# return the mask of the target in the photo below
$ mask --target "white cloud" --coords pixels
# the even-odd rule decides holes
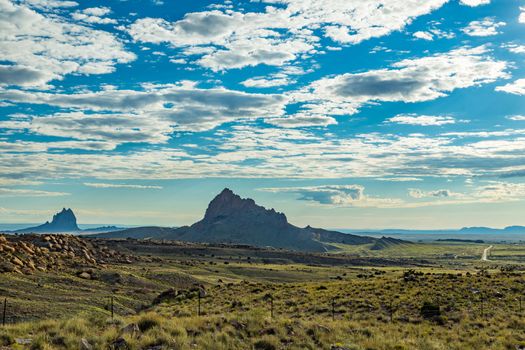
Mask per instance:
[[[115,188],[136,189],[161,189],[164,187],[160,186],[144,185],[126,184],[94,183],[84,183],[84,185],[88,187],[99,188]]]
[[[87,8],[82,10],[81,12],[87,15],[101,17],[109,14],[110,12],[111,14],[111,9],[108,7],[90,7],[92,8]]]
[[[92,7],[77,11],[72,14],[72,18],[78,21],[95,24],[115,24],[118,22],[113,19],[104,17],[110,13],[111,13],[111,9],[107,7]]]
[[[28,85],[41,86],[46,82],[56,79],[60,79],[68,74],[101,74],[113,72],[115,64],[132,62],[135,58],[135,54],[125,51],[123,43],[110,33],[69,22],[56,14],[48,15],[43,14],[22,4],[18,5],[8,0],[0,0],[0,60],[11,64],[15,69],[26,70],[26,79],[21,81],[19,85]],[[0,82],[4,84],[17,84],[12,76],[8,76],[11,80]],[[28,74],[33,76],[32,80],[28,78]]]
[[[473,21],[469,23],[467,27],[463,28],[462,31],[466,34],[470,36],[480,37],[491,36],[499,34],[498,28],[506,25],[506,22],[496,22],[494,18],[487,17],[482,20],[478,21]]]
[[[506,45],[502,45],[502,47],[507,49],[511,52],[517,54],[525,53],[525,45],[509,44],[504,44]]]
[[[300,196],[298,200],[314,202],[324,205],[349,206],[356,207],[377,207],[386,208],[395,207],[401,204],[401,200],[397,199],[370,197],[364,194],[365,187],[359,185],[327,185],[323,186],[301,187],[267,188],[260,189],[269,192],[286,192],[298,194]]]
[[[455,124],[456,120],[452,117],[448,116],[437,116],[419,115],[415,115],[409,114],[411,115],[398,115],[388,119],[387,118],[387,122],[401,124],[409,125],[428,126],[440,126],[448,124]]]
[[[45,119],[33,118],[33,123],[41,123],[36,127],[49,133],[75,133],[76,137],[82,137],[82,128],[86,127],[84,139],[95,136],[96,140],[101,138],[97,135],[107,134],[106,139],[127,138],[148,141],[164,142],[171,131],[176,130],[202,131],[210,129],[229,121],[282,116],[287,100],[285,96],[273,94],[253,94],[221,88],[202,89],[196,88],[194,82],[177,84],[159,85],[145,85],[143,90],[128,90],[108,89],[100,91],[69,94],[34,92],[26,92],[14,90],[0,90],[0,99],[23,103],[44,104],[58,107],[80,109],[99,113],[92,115],[81,113],[57,114],[57,118]],[[16,129],[17,125],[29,128],[35,128],[20,122],[4,122],[4,125],[11,126]],[[115,126],[107,125],[104,121],[115,121]],[[62,124],[55,127],[56,122]]]
[[[291,95],[296,102],[303,102],[303,108],[311,113],[323,115],[350,115],[356,113],[361,106],[374,102],[419,102],[432,100],[444,96],[457,89],[477,86],[508,77],[506,71],[508,64],[504,61],[497,61],[488,55],[488,49],[484,46],[472,48],[461,48],[448,52],[427,57],[403,60],[394,64],[388,69],[373,70],[361,73],[349,73],[321,79],[312,83],[304,89]]]
[[[0,178],[16,178],[38,181],[53,179],[94,177],[101,180],[134,179],[171,179],[213,177],[276,178],[354,178],[359,177],[378,178],[411,177],[421,178],[426,176],[450,178],[460,176],[499,176],[525,170],[525,131],[514,130],[492,135],[492,131],[479,141],[476,135],[440,135],[436,136],[413,134],[407,136],[375,133],[359,134],[342,138],[335,134],[314,132],[302,129],[289,129],[266,127],[259,128],[250,124],[244,123],[225,130],[219,129],[207,140],[207,147],[159,146],[113,152],[87,152],[80,154],[70,154],[63,152],[47,152],[48,143],[41,143],[40,148],[20,143],[7,143],[7,149],[0,143]]]
[[[426,191],[419,189],[409,189],[409,196],[415,198],[419,199],[424,198],[440,198],[461,197],[462,195],[451,191],[446,189],[435,190],[431,191]]]
[[[19,132],[29,132],[35,134],[82,140],[87,140],[110,141],[116,144],[131,142],[164,143],[169,140],[168,134],[174,131],[169,122],[151,118],[145,118],[135,114],[86,114],[82,112],[71,112],[67,113],[58,113],[47,116],[21,116],[17,115],[14,119],[6,121],[0,121],[0,128],[15,130]]]
[[[181,58],[171,58],[169,61],[172,63],[176,64],[180,64],[183,65],[188,63],[185,59]]]
[[[68,193],[60,192],[40,191],[42,190],[22,189],[0,188],[0,197],[49,197],[64,196],[71,195]]]
[[[78,3],[74,1],[62,0],[23,0],[23,3],[35,8],[44,9],[65,8],[69,8],[78,6]]]
[[[185,46],[217,43],[221,42],[233,34],[236,29],[244,20],[243,14],[235,12],[228,14],[215,10],[205,12],[187,13],[183,19],[172,23],[160,18],[143,18],[136,21],[130,26],[128,32],[136,41],[150,43],[158,43],[167,42],[174,46]]]
[[[507,119],[515,121],[525,121],[525,115],[511,115],[513,116],[508,116]]]
[[[495,202],[500,201],[504,201],[521,200],[525,198],[525,183],[519,183],[503,182],[493,181],[486,185],[477,188],[475,195],[476,197],[483,198],[486,200]]]
[[[377,178],[376,180],[380,181],[399,182],[408,182],[423,181],[423,179],[422,178],[412,177],[391,177],[387,178]]]
[[[451,39],[455,37],[455,33],[451,31],[447,31],[440,29],[437,26],[442,23],[433,21],[428,25],[430,26],[424,31],[418,31],[412,34],[413,38],[420,39],[430,41],[434,40],[434,38],[443,39]]]
[[[433,36],[432,33],[423,31],[418,31],[414,33],[413,32],[413,36],[418,39],[422,39],[424,40],[431,41],[433,40]]]
[[[40,185],[43,183],[39,181],[34,181],[25,179],[11,178],[4,178],[0,177],[0,186],[20,186],[18,185],[25,186],[29,186]]]
[[[501,86],[496,87],[496,91],[501,91],[517,95],[525,95],[525,79],[519,79],[511,83]]]
[[[403,29],[406,25],[412,22],[412,19],[431,12],[436,9],[442,6],[446,1],[404,1],[400,2],[394,1],[377,1],[375,4],[365,3],[361,1],[331,1],[336,6],[329,6],[329,4],[312,0],[310,4],[303,4],[304,1],[295,0],[297,3],[301,3],[303,9],[315,17],[315,10],[325,14],[320,19],[330,23],[328,19],[337,19],[332,23],[327,25],[325,30],[328,37],[338,42],[355,44],[374,37],[378,37],[386,35],[394,31]]]
[[[296,82],[286,77],[276,78],[254,77],[256,78],[251,78],[244,81],[240,83],[246,87],[265,88],[275,87],[280,86],[286,86]]]
[[[280,6],[266,6],[264,12],[241,12],[234,10],[213,10],[186,14],[184,18],[175,22],[169,22],[160,18],[143,18],[136,21],[128,27],[128,31],[135,41],[150,43],[166,43],[177,48],[181,48],[186,55],[200,55],[195,63],[216,71],[262,64],[277,66],[316,54],[322,46],[321,35],[338,43],[355,44],[371,38],[384,36],[394,31],[401,30],[415,18],[429,13],[443,5],[448,0],[417,0],[395,1],[374,0],[368,3],[358,0],[325,0],[321,1],[307,0],[279,0],[270,2]]]
[[[525,7],[520,7],[520,10],[521,12],[518,19],[519,23],[525,23]]]
[[[409,189],[408,193],[411,198],[416,199],[411,201],[405,201],[399,198],[383,198],[366,196],[364,193],[365,188],[360,185],[330,185],[303,187],[265,188],[259,190],[276,193],[291,193],[299,195],[298,200],[308,201],[323,205],[346,207],[362,207],[366,208],[370,207],[383,208],[416,208],[430,206],[479,203],[493,203],[510,202],[525,199],[525,184],[505,182],[489,181],[487,185],[478,186],[469,193],[458,193],[447,189],[433,190],[427,191],[419,189]]]
[[[490,0],[460,0],[460,3],[467,6],[474,7],[482,5],[485,5],[490,3]]]
[[[442,136],[464,137],[488,138],[501,137],[520,136],[525,134],[525,129],[507,129],[503,130],[481,131],[453,132],[449,132],[442,134]]]
[[[21,141],[19,140],[15,142],[10,142],[0,141],[0,150],[4,152],[16,153],[37,152],[44,152],[54,150],[65,150],[78,149],[94,151],[106,151],[115,149],[117,145],[116,143],[105,141],[63,141],[41,142]]]
[[[303,69],[302,67],[290,65],[281,67],[279,71],[266,76],[253,77],[243,81],[240,83],[246,87],[264,88],[284,86],[288,86],[297,82],[294,77],[304,75],[313,72],[316,65],[314,64],[307,70]]]
[[[438,38],[451,39],[455,38],[455,33],[451,31],[447,31],[439,29],[435,27],[433,27],[428,30],[431,34],[432,34]]]
[[[0,65],[0,85],[12,85],[25,86],[44,85],[45,83],[53,78],[52,74],[48,72],[39,71],[32,68],[20,65]]]
[[[517,183],[494,181],[486,181],[488,184],[475,187],[470,193],[458,193],[445,189],[430,191],[426,191],[418,189],[409,189],[409,196],[419,200],[423,200],[416,203],[407,203],[406,207],[415,207],[441,205],[461,204],[482,203],[496,203],[517,201],[525,199],[525,184],[521,183]],[[434,199],[429,201],[428,199]]]
[[[336,120],[333,118],[328,116],[298,113],[299,114],[289,115],[285,117],[277,118],[266,118],[265,121],[266,123],[286,128],[325,126],[337,124]]]

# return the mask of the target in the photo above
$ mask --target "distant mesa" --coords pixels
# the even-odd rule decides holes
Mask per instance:
[[[55,233],[76,232],[81,231],[77,224],[77,220],[75,215],[71,209],[63,208],[60,212],[54,215],[51,222],[47,221],[47,222],[41,225],[34,227],[27,228],[16,231],[19,232],[50,233]]]
[[[84,230],[80,229],[77,224],[77,219],[72,209],[63,208],[62,210],[54,215],[51,222],[48,221],[42,225],[16,230],[17,233],[81,233],[98,233],[116,231],[122,230],[123,229],[115,226],[108,226],[100,227]]]
[[[504,233],[512,233],[525,234],[525,227],[523,226],[509,226],[502,229],[498,229],[487,227],[464,227],[459,231],[462,233],[483,234]]]
[[[300,228],[289,223],[285,214],[257,205],[253,199],[247,198],[242,198],[226,187],[222,192],[215,197],[209,204],[203,219],[191,225],[178,228],[152,227],[141,227],[94,235],[99,238],[133,238],[138,239],[145,238],[207,243],[241,244],[262,247],[270,247],[301,251],[324,252],[335,249],[334,244],[374,244],[378,239],[370,237],[349,234],[310,227]],[[392,240],[389,245],[396,243]],[[408,242],[397,240],[404,243]]]

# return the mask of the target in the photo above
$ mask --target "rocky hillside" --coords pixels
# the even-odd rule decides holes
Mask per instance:
[[[406,244],[412,244],[412,242],[404,241],[402,240],[389,237],[384,237],[384,236],[380,238],[375,240],[374,244],[370,247],[370,250],[383,250],[393,246],[401,245]]]
[[[101,238],[147,238],[212,243],[243,244],[260,247],[270,247],[301,251],[322,252],[334,249],[333,244],[374,244],[378,239],[309,227],[300,228],[289,223],[285,215],[272,209],[267,209],[256,204],[253,199],[246,198],[244,199],[234,193],[229,189],[225,189],[209,203],[203,219],[190,226],[185,226],[180,228],[146,227],[135,228],[95,236]]]
[[[62,270],[68,268],[91,267],[100,267],[107,263],[131,263],[137,258],[109,249],[103,244],[99,242],[91,240],[86,240],[70,235],[22,235],[18,236],[6,235],[0,235],[0,273],[10,272],[19,273],[30,274],[36,271],[47,271]]]
[[[331,231],[318,228],[314,228],[308,225],[305,229],[314,233],[317,240],[327,243],[336,243],[352,245],[357,245],[375,243],[377,239],[367,236],[362,236],[349,234],[345,234],[337,231]]]

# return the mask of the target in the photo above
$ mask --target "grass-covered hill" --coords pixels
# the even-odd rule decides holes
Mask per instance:
[[[517,349],[525,344],[522,330],[525,326],[520,300],[525,289],[523,277],[525,247],[521,245],[495,245],[489,262],[480,262],[480,256],[485,245],[459,242],[426,244],[392,245],[380,250],[353,250],[356,246],[348,246],[347,254],[309,253],[231,245],[215,245],[192,243],[126,240],[89,240],[52,236],[61,247],[90,246],[90,254],[101,260],[107,252],[118,251],[121,257],[131,257],[132,261],[105,258],[104,263],[88,261],[81,257],[66,257],[62,252],[51,250],[47,254],[64,261],[59,269],[25,270],[0,273],[0,298],[7,298],[6,327],[0,328],[0,348],[5,349],[211,349],[397,349]],[[8,242],[23,240],[23,236],[4,236]]]

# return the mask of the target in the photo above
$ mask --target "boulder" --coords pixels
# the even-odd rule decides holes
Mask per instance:
[[[111,349],[118,350],[127,350],[131,349],[129,345],[124,338],[120,337],[119,336],[111,345]]]
[[[4,251],[11,253],[13,253],[17,250],[16,249],[7,244],[3,245],[2,246]]]
[[[80,342],[80,350],[93,350],[93,346],[91,345],[87,339],[83,338],[82,338]]]
[[[14,271],[15,267],[14,265],[8,262],[4,262],[0,263],[0,272],[9,273]]]
[[[82,279],[91,280],[91,274],[90,274],[86,272],[82,272],[77,275],[77,276]]]
[[[31,254],[31,255],[35,254],[35,251],[24,242],[20,242],[20,246],[27,254]]]
[[[121,283],[122,281],[122,277],[119,273],[115,272],[109,272],[105,273],[100,273],[98,277],[99,280],[105,283],[110,284],[114,284]]]
[[[34,270],[36,269],[36,267],[34,263],[32,262],[34,261],[28,260],[26,262],[26,266],[31,269]]]
[[[132,324],[129,324],[120,330],[119,334],[122,336],[123,335],[130,335],[133,337],[137,336],[140,332],[140,330],[139,326],[135,323],[130,323]]]
[[[161,293],[153,300],[152,304],[155,305],[162,303],[162,302],[170,300],[174,298],[178,295],[176,290],[172,288],[169,289]]]
[[[12,263],[17,266],[22,267],[24,266],[24,264],[19,258],[15,256],[11,260]]]

